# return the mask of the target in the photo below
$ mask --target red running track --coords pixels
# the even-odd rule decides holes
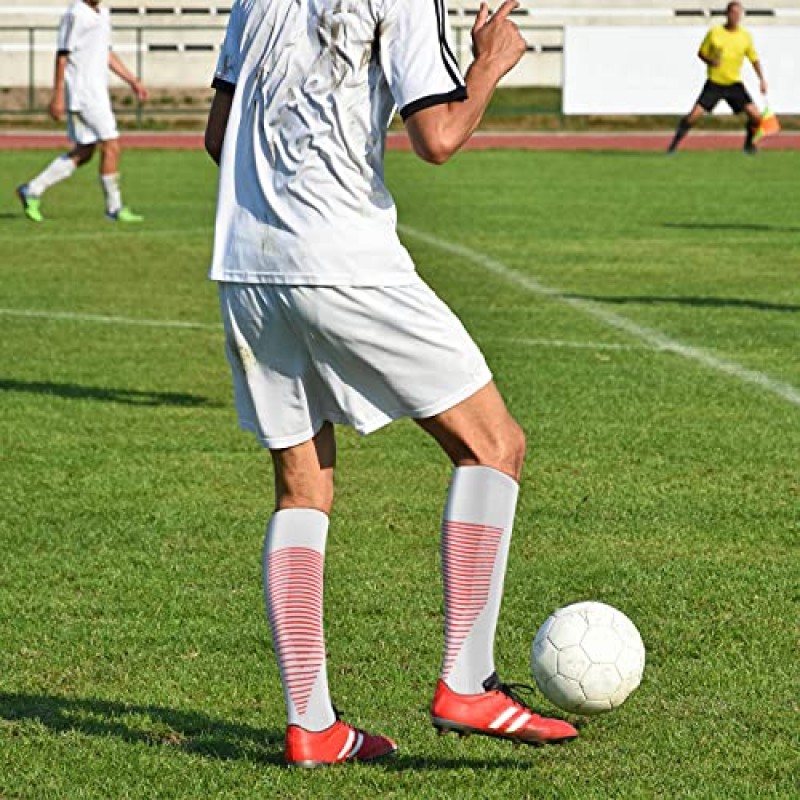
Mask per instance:
[[[471,150],[510,149],[541,151],[664,151],[671,138],[670,132],[616,133],[556,133],[479,133],[473,136],[464,149]],[[123,135],[123,146],[128,149],[199,150],[203,148],[203,135],[196,133],[131,132]],[[0,132],[0,150],[53,150],[67,147],[68,143],[63,134],[54,132],[21,132]],[[700,132],[690,134],[682,147],[687,150],[739,150],[743,142],[743,133],[729,132]],[[800,132],[785,132],[761,142],[764,150],[800,150]],[[411,145],[404,133],[391,133],[386,146],[389,150],[408,151]]]

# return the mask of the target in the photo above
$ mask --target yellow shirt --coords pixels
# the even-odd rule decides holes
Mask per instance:
[[[721,60],[719,66],[708,66],[708,79],[716,84],[729,85],[741,82],[741,70],[745,56],[752,64],[758,60],[758,56],[754,47],[752,36],[748,31],[740,27],[734,31],[729,31],[723,24],[710,29],[700,47],[700,52],[705,58]]]

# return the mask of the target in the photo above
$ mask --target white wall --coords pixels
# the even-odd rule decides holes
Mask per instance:
[[[568,26],[565,30],[564,81],[563,109],[565,114],[680,114],[689,110],[705,79],[705,67],[696,56],[707,27],[654,27]],[[770,106],[778,113],[800,113],[800,26],[762,27],[754,26],[750,28],[770,85]],[[759,100],[758,83],[749,64],[745,62],[742,76],[754,99]]]

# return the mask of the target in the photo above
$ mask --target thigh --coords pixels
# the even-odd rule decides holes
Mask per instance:
[[[297,287],[291,291],[298,297],[295,307],[310,331],[309,348],[321,381],[336,405],[328,419],[351,425],[362,433],[368,433],[395,419],[403,417],[429,418],[455,406],[491,382],[491,373],[480,351],[458,318],[423,281],[419,280],[412,285],[393,287],[349,287],[329,288]]]
[[[696,101],[696,105],[701,107],[706,112],[711,113],[724,95],[723,87],[708,80],[704,85],[700,95]]]
[[[333,502],[333,478],[336,456],[335,438],[333,424],[325,423],[317,434],[309,441],[287,448],[271,450],[275,475],[276,509],[297,508],[313,508],[330,514]]]
[[[754,106],[752,98],[743,83],[738,83],[727,87],[726,95],[725,99],[728,105],[734,113],[738,114],[743,112],[749,106]]]
[[[68,138],[79,147],[83,147],[96,145],[99,140],[99,138],[93,127],[86,120],[82,112],[76,111],[67,111],[67,130]]]
[[[222,283],[219,287],[220,301],[225,337],[225,349],[233,380],[235,401],[241,427],[255,434],[263,446],[271,450],[290,448],[309,441],[318,433],[326,419],[324,412],[326,402],[304,339],[291,325],[281,304],[287,289],[267,285]]]
[[[116,120],[110,102],[100,102],[100,103],[82,110],[81,115],[84,124],[93,132],[96,141],[105,142],[116,141],[119,137]]]
[[[418,424],[436,440],[454,464],[459,466],[480,465],[493,467],[518,479],[522,468],[525,447],[524,434],[519,426],[509,413],[495,384],[492,382],[473,395],[451,408],[431,418],[417,420]]]

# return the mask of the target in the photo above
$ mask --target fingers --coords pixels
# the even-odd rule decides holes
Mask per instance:
[[[482,28],[486,25],[489,15],[488,3],[482,1],[473,27],[473,31],[476,31]]]
[[[503,4],[499,8],[492,17],[492,21],[503,21],[515,10],[521,5],[517,0],[504,0]]]

